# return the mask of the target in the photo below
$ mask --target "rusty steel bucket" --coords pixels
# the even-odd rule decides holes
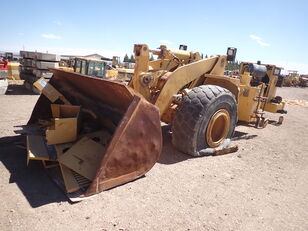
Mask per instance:
[[[160,122],[159,111],[157,107],[150,103],[128,86],[107,80],[87,76],[76,73],[63,71],[58,69],[52,69],[53,75],[49,82],[57,90],[73,105],[79,105],[86,112],[91,112],[92,117],[86,114],[80,120],[86,120],[94,126],[103,127],[107,129],[111,134],[111,138],[107,145],[96,174],[92,182],[83,194],[83,196],[89,196],[136,179],[142,176],[153,167],[159,158],[162,147],[162,136]],[[30,119],[28,125],[34,124],[41,120],[47,119],[51,117],[50,100],[42,93],[35,106]]]

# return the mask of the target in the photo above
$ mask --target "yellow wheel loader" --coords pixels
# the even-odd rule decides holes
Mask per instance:
[[[28,125],[35,126],[39,125],[49,132],[42,136],[49,151],[55,145],[56,154],[53,160],[58,163],[67,192],[70,193],[81,190],[83,196],[89,196],[102,191],[133,180],[143,175],[152,168],[159,158],[162,146],[161,121],[172,125],[172,142],[176,149],[193,156],[210,155],[229,146],[237,121],[242,110],[249,111],[248,119],[241,117],[244,121],[251,122],[259,116],[261,105],[269,105],[273,102],[264,102],[265,96],[263,92],[267,85],[250,86],[250,72],[245,69],[243,64],[243,79],[224,76],[225,67],[228,61],[235,61],[236,48],[228,48],[228,55],[215,55],[203,60],[200,53],[183,50],[173,50],[161,45],[158,49],[150,50],[146,44],[138,44],[133,47],[136,61],[134,74],[128,85],[76,73],[53,69],[54,74],[49,83],[45,84],[40,97],[32,113]],[[68,115],[63,112],[63,118],[58,118],[61,113],[54,104],[76,105],[80,107],[80,113],[74,113],[76,124],[72,141],[60,144],[48,145],[53,143],[48,136],[53,129],[60,131],[60,127],[64,125]],[[28,145],[29,158],[39,160],[34,154],[29,140]],[[252,105],[240,99],[248,95],[249,100],[257,102]],[[158,56],[157,60],[149,61],[150,53]],[[73,125],[69,125],[64,130],[68,133]],[[50,124],[51,117],[57,117],[52,120],[58,122]],[[88,163],[97,163],[92,165]]]
[[[72,66],[72,71],[86,75],[101,78],[105,78],[109,79],[117,76],[118,75],[118,71],[107,64],[108,63],[104,60],[93,59],[81,57],[75,57],[72,61],[73,65]]]
[[[283,86],[288,87],[295,87],[299,86],[300,82],[300,76],[298,72],[299,71],[292,70],[288,70],[288,74],[283,80]]]
[[[227,146],[233,134],[237,119],[237,103],[238,87],[233,79],[223,76],[227,61],[235,58],[234,49],[229,49],[230,56],[223,56],[217,55],[207,59],[202,59],[198,52],[190,52],[183,50],[172,50],[162,45],[158,50],[151,50],[145,45],[135,45],[134,51],[136,63],[134,75],[129,85],[132,88],[150,102],[159,108],[160,116],[163,122],[172,124],[172,142],[177,149],[185,153],[195,156],[209,154],[215,150],[218,146]],[[151,52],[160,58],[154,61],[149,61],[149,53]]]
[[[93,59],[82,57],[76,57],[70,60],[71,64],[72,67],[60,67],[60,69],[67,71],[75,72],[90,76],[92,76],[100,78],[106,78],[106,79],[115,81],[120,82],[128,82],[133,74],[133,69],[128,69],[118,66],[120,65],[115,65],[115,63],[119,57],[114,56],[112,61],[112,65],[110,65],[104,60]]]

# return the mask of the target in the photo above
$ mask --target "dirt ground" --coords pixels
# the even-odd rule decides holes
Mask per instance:
[[[278,127],[273,120],[264,130],[244,125],[238,125],[232,142],[239,145],[239,152],[222,156],[194,158],[178,152],[171,146],[169,128],[164,125],[164,145],[160,160],[146,176],[135,181],[102,193],[88,200],[71,204],[58,187],[54,184],[37,163],[32,163],[26,168],[26,153],[18,144],[23,142],[23,138],[14,133],[18,126],[26,123],[38,97],[25,90],[20,86],[11,86],[8,95],[0,95],[0,230],[151,230],[298,230],[308,230],[308,107],[304,105],[287,104],[288,113],[282,125]],[[287,100],[308,100],[308,88],[280,88],[277,93]],[[272,119],[278,120],[278,115],[268,115]]]

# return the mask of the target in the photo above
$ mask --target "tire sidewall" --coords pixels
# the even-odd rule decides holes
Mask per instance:
[[[208,148],[209,146],[206,142],[206,131],[208,127],[209,123],[209,122],[212,117],[217,111],[221,109],[225,109],[228,111],[230,118],[230,124],[228,133],[226,139],[231,138],[234,132],[237,119],[237,107],[235,103],[234,105],[234,98],[230,95],[221,95],[213,102],[205,107],[200,114],[200,119],[198,123],[199,128],[197,133],[196,146],[195,146],[197,150],[194,151],[198,152],[204,148]]]
[[[228,111],[230,118],[229,130],[226,139],[231,138],[234,132],[237,121],[237,103],[234,95],[228,90],[222,87],[215,85],[202,85],[192,89],[188,94],[184,96],[182,104],[179,107],[175,115],[172,126],[172,142],[175,148],[182,152],[195,156],[205,155],[201,151],[211,147],[207,144],[206,137],[206,130],[212,117],[218,110],[223,109]]]

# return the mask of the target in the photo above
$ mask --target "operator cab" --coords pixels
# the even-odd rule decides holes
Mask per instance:
[[[74,72],[80,73],[85,75],[94,76],[100,78],[105,78],[106,76],[106,61],[93,59],[84,58],[80,57],[75,57],[74,60],[73,66],[74,68]]]

